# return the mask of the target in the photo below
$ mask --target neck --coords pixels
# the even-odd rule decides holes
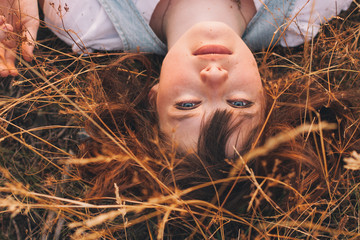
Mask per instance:
[[[154,12],[152,19],[150,23],[156,34],[168,45],[169,50],[177,40],[190,28],[197,23],[205,21],[216,21],[225,23],[230,27],[241,37],[244,32],[248,23],[256,12],[253,0],[171,0],[161,0]]]

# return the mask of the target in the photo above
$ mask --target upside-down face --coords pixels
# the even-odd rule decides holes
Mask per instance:
[[[240,37],[228,26],[219,22],[203,22],[193,26],[171,47],[163,62],[160,77],[159,83],[153,87],[151,96],[156,96],[156,107],[159,118],[160,129],[177,143],[181,151],[190,151],[196,149],[201,126],[215,110],[227,110],[232,112],[233,123],[241,122],[236,130],[229,138],[226,148],[226,156],[232,156],[235,148],[239,151],[243,148],[249,134],[260,122],[263,118],[264,100],[264,94],[260,76],[254,56]]]

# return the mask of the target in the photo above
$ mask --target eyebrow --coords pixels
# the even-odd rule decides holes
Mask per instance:
[[[245,110],[243,111],[236,111],[231,113],[234,117],[239,118],[243,118],[239,121],[242,121],[254,118],[256,114],[256,112],[249,112]],[[170,113],[170,118],[174,120],[181,121],[189,118],[194,117],[199,115],[199,113],[193,113],[177,114],[172,113],[171,115]],[[246,109],[245,107],[244,109]]]
[[[170,114],[170,118],[174,120],[180,121],[183,120],[199,115],[199,113],[187,113],[183,114]]]
[[[241,117],[245,120],[246,119],[250,119],[254,118],[257,112],[251,112],[241,111],[240,113],[240,111],[237,113],[232,113],[233,116],[237,117]]]

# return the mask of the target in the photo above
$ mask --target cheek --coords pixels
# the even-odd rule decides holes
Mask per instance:
[[[167,89],[175,88],[177,86],[187,87],[183,84],[187,84],[195,79],[196,79],[196,71],[192,70],[191,66],[187,64],[180,63],[171,68],[169,66],[164,72],[162,71],[160,78],[160,83],[163,83],[164,86],[165,84]]]
[[[234,86],[238,86],[239,88],[243,88],[245,87],[246,89],[251,91],[253,96],[262,94],[263,88],[262,82],[259,73],[256,68],[247,68],[242,67],[237,69],[231,74],[231,76],[234,80]]]
[[[192,57],[183,52],[177,51],[176,52],[170,53],[166,56],[162,64],[161,72],[160,77],[160,82],[162,77],[163,78],[167,80],[175,81],[172,79],[176,78],[178,79],[185,75],[193,66],[192,61]]]
[[[166,117],[168,106],[166,103],[168,102],[164,97],[163,95],[159,94],[158,95],[156,101],[156,110],[158,115],[160,127],[165,121],[166,119]]]

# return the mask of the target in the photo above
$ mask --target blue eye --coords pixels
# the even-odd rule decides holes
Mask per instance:
[[[252,106],[253,103],[245,100],[228,100],[227,102],[232,106],[236,108],[241,108],[248,107]]]
[[[177,109],[184,110],[190,110],[195,108],[201,103],[199,102],[178,102],[180,103],[176,103],[175,106]]]
[[[187,108],[191,108],[195,106],[195,104],[193,103],[183,103],[182,102],[181,107]]]

